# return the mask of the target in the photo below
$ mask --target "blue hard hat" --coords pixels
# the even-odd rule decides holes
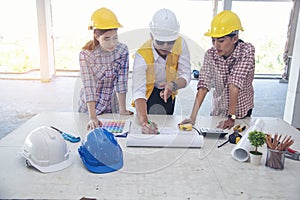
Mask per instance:
[[[107,173],[115,171],[120,169],[123,165],[123,155],[122,150],[115,138],[113,134],[105,129],[101,128],[96,128],[87,134],[87,135],[81,146],[79,147],[78,151],[83,163],[88,170],[94,173]]]

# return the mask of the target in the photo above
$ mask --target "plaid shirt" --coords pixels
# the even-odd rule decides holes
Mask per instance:
[[[118,42],[116,49],[112,52],[104,52],[99,45],[94,51],[82,50],[79,55],[80,66],[80,70],[83,87],[80,92],[79,108],[79,112],[87,113],[88,111],[87,104],[85,103],[92,101],[96,101],[96,114],[116,112],[118,111],[118,102],[116,97],[115,92],[120,93],[127,93],[128,71],[129,67],[128,58],[129,53],[127,45]]]
[[[254,78],[255,62],[255,49],[253,45],[249,43],[245,43],[240,40],[237,45],[233,53],[225,60],[222,56],[218,56],[216,51],[214,47],[213,47],[206,52],[204,60],[204,64],[200,70],[199,80],[197,88],[203,87],[209,90],[213,88],[213,101],[212,110],[210,114],[214,116],[227,116],[229,107],[229,84],[233,84],[239,88],[238,103],[237,101],[236,113],[235,113],[238,118],[242,118],[246,116],[248,111],[254,107],[254,91],[252,83]]]

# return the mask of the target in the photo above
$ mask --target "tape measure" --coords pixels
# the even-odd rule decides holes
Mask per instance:
[[[182,131],[191,131],[193,129],[193,125],[189,123],[187,124],[181,124],[179,125],[179,129]]]

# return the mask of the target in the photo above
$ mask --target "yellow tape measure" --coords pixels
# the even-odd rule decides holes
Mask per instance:
[[[193,127],[193,125],[189,123],[187,124],[181,124],[179,125],[179,129],[182,131],[191,131]]]

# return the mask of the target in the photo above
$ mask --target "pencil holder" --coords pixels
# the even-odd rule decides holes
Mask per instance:
[[[267,148],[267,151],[266,164],[264,164],[268,167],[275,169],[279,169],[282,170],[284,169],[285,155],[286,151],[272,150],[274,149]]]

